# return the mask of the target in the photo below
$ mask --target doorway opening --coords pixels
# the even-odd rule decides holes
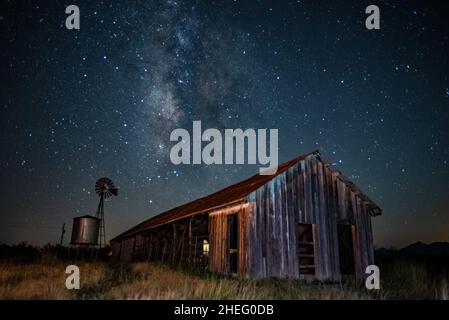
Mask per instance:
[[[337,224],[338,238],[339,257],[340,263],[340,273],[343,275],[351,275],[355,273],[354,249],[353,244],[353,229],[352,225],[348,224]]]
[[[314,233],[314,224],[298,224],[297,229],[298,248],[299,268],[299,273],[303,275],[315,275],[315,264]]]

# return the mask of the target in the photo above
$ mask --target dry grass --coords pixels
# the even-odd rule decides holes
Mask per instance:
[[[435,282],[418,266],[392,265],[390,271],[395,273],[401,270],[400,276],[386,276],[382,283],[382,291],[370,292],[363,288],[358,288],[350,284],[307,284],[298,281],[265,279],[255,281],[199,273],[152,263],[137,263],[130,265],[114,265],[98,262],[89,263],[85,262],[75,263],[80,267],[81,277],[81,290],[66,290],[65,285],[65,267],[69,264],[58,261],[47,262],[36,264],[16,264],[0,263],[0,299],[376,299],[403,298],[448,299],[448,286],[446,281]]]
[[[409,259],[395,259],[391,263],[381,266],[381,278],[383,282],[384,299],[437,299],[448,300],[448,289],[446,276],[439,271],[431,271],[427,268],[425,263]]]
[[[365,298],[369,296],[358,295],[355,291],[335,285],[312,285],[290,280],[275,280],[271,279],[254,281],[213,275],[202,276],[171,269],[165,266],[143,263],[138,263],[131,266],[131,271],[137,281],[125,282],[114,287],[104,294],[103,298],[114,299],[334,299]]]
[[[66,265],[61,263],[53,264],[28,264],[20,265],[8,263],[2,263],[0,266],[0,299],[71,299],[73,296],[72,292],[66,289],[65,284],[66,275],[65,272]],[[79,263],[81,275],[85,285],[90,285],[99,282],[105,274],[106,266],[101,264],[93,264]]]

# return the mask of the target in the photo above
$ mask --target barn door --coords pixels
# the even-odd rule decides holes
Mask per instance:
[[[340,271],[342,275],[347,275],[354,274],[355,272],[354,250],[353,243],[353,237],[352,226],[349,224],[338,224],[337,228],[338,230],[338,243],[339,253],[340,267]]]
[[[299,271],[300,275],[315,275],[315,264],[314,235],[313,224],[298,224],[297,227],[298,252],[299,266]]]
[[[230,273],[237,273],[238,269],[238,219],[237,214],[229,214],[228,217],[228,254],[229,260],[228,267]]]

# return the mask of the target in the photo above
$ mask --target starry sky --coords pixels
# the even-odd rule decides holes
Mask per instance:
[[[258,165],[173,165],[170,161],[170,132],[177,127],[191,130],[193,120],[201,120],[203,128],[275,128],[279,130],[279,161],[283,162],[301,154],[318,149],[383,208],[383,216],[373,219],[375,246],[399,247],[415,241],[449,241],[449,53],[449,6],[440,1],[54,1],[4,1],[0,5],[1,48],[0,53],[0,146],[0,242],[13,243],[24,241],[39,245],[59,242],[61,224],[67,223],[66,244],[69,240],[72,217],[94,213],[99,199],[94,193],[94,184],[99,177],[108,176],[120,187],[119,196],[105,202],[106,231],[108,239],[155,214],[219,189],[258,172]],[[71,4],[79,5],[81,15],[81,30],[66,30],[65,25],[65,7]],[[380,30],[367,30],[365,8],[370,4],[379,5],[381,15]]]

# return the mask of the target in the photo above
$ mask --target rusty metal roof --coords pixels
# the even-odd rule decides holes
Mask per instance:
[[[265,184],[271,179],[285,171],[293,165],[306,157],[312,153],[309,153],[293,159],[279,166],[277,172],[273,175],[263,175],[257,174],[247,179],[225,188],[219,191],[166,211],[139,224],[111,240],[113,241],[144,230],[148,229],[195,214],[203,212],[211,209],[242,200],[249,194]]]
[[[277,172],[272,175],[263,175],[257,174],[247,179],[227,187],[219,191],[174,208],[159,214],[135,226],[114,238],[110,241],[116,241],[122,238],[168,223],[187,217],[221,207],[244,200],[248,195],[267,183],[275,177],[281,174],[300,161],[313,154],[319,155],[319,151],[315,151],[300,156],[290,160],[278,166]]]

